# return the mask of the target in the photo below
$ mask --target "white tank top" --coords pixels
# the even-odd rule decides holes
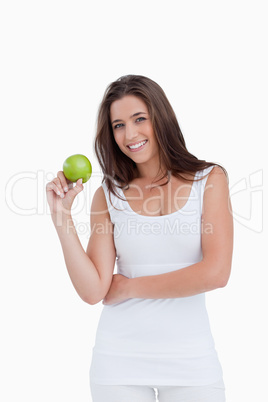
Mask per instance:
[[[115,385],[160,385],[194,386],[211,384],[222,378],[222,370],[214,345],[205,303],[205,293],[189,297],[164,299],[149,299],[133,298],[117,304],[103,307],[97,330],[90,371],[90,379],[98,384]],[[106,184],[103,185],[111,220],[114,225],[114,239],[116,250],[116,257],[117,272],[129,278],[162,274],[180,269],[196,263],[202,259],[201,238],[201,216],[203,195],[207,177],[200,181],[194,181],[188,201],[180,210],[165,216],[142,216],[133,211],[126,200],[122,201],[111,193],[111,204]],[[212,167],[196,173],[195,178],[201,177],[211,171]],[[125,199],[123,191],[118,188],[119,194]]]

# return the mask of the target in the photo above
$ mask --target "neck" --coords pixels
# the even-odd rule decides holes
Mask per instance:
[[[137,171],[136,178],[151,181],[159,179],[165,175],[166,177],[166,170],[161,167],[160,165],[152,164],[151,163],[149,167],[147,164],[137,164]]]

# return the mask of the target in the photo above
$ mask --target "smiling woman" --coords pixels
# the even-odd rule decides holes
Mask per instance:
[[[128,95],[123,97],[123,98],[113,102],[110,109],[114,138],[118,146],[123,153],[132,159],[135,163],[139,165],[139,174],[141,177],[144,164],[146,165],[146,169],[150,168],[151,174],[158,174],[154,172],[155,168],[159,166],[159,147],[157,143],[149,113],[146,104],[139,98],[132,95]],[[136,110],[142,110],[142,112],[131,113]],[[114,124],[112,123],[120,121],[120,124]],[[142,117],[137,117],[142,114]],[[136,155],[130,155],[134,153]]]
[[[66,188],[66,179],[61,171],[47,188],[54,223],[61,241],[67,268],[75,288],[84,301],[93,305],[103,300],[104,305],[97,330],[90,371],[90,379],[93,402],[114,402],[155,401],[154,387],[158,389],[160,402],[175,400],[186,402],[190,401],[225,402],[222,368],[217,355],[206,309],[205,292],[227,285],[231,268],[233,236],[233,225],[226,170],[217,164],[198,159],[188,151],[175,114],[162,89],[153,81],[143,76],[132,75],[121,78],[109,85],[99,108],[95,149],[103,174],[102,184],[94,195],[91,208],[91,235],[85,252],[80,242],[71,217],[71,205],[76,195],[83,190],[82,182],[68,190],[65,197],[59,198],[56,192],[59,186]],[[115,264],[118,271],[114,275]]]
[[[129,75],[120,78],[108,86],[99,109],[97,134],[95,144],[95,150],[109,190],[114,194],[118,194],[115,179],[120,188],[128,187],[135,178],[143,175],[142,170],[144,165],[139,165],[140,172],[135,161],[143,161],[144,154],[150,148],[151,156],[155,156],[155,164],[150,163],[150,178],[161,186],[168,182],[163,180],[171,175],[188,183],[192,181],[196,172],[218,164],[198,159],[187,150],[184,138],[179,126],[176,116],[163,90],[158,84],[146,77],[133,75]],[[139,142],[149,140],[143,146],[139,148]],[[225,169],[221,165],[221,168],[227,176]]]

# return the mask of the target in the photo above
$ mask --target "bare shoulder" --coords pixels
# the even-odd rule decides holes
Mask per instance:
[[[212,167],[212,169],[208,176],[209,177],[214,177],[212,176],[216,177],[216,176],[225,178],[227,179],[226,175],[224,171],[220,166],[216,165]]]
[[[217,166],[214,166],[208,176],[206,184],[206,187],[212,188],[215,186],[218,188],[222,187],[227,188],[228,188],[228,178],[226,174],[223,169],[219,166],[215,165]]]
[[[91,207],[91,213],[97,213],[107,215],[107,218],[109,215],[108,208],[106,199],[103,187],[101,186],[97,188],[93,197]]]
[[[225,209],[229,207],[230,209],[229,187],[228,178],[222,168],[216,165],[213,168],[209,174],[207,180],[204,193],[204,208],[208,207],[212,210],[218,210],[221,208]]]

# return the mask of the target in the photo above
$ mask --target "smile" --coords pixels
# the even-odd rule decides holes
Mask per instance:
[[[148,141],[149,140],[146,140],[142,141],[138,143],[131,145],[126,146],[132,151],[136,151],[142,149],[144,146]]]

